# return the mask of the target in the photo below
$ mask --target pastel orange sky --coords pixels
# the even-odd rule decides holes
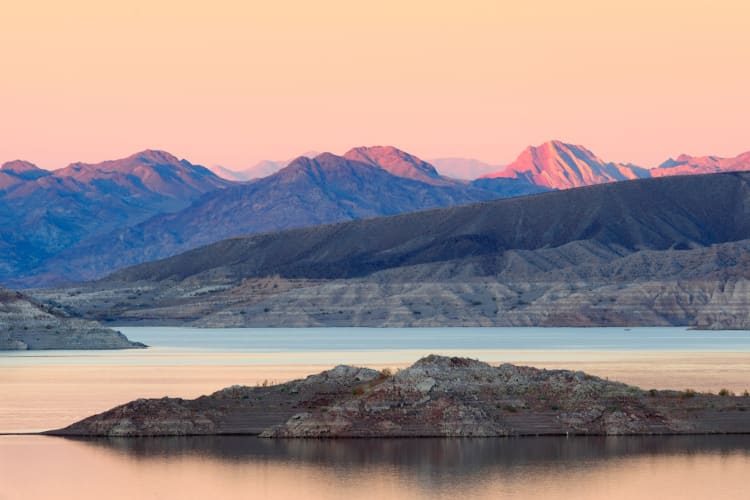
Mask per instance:
[[[96,161],[124,156],[146,148],[164,149],[197,163],[243,168],[261,159],[283,159],[308,150],[342,152],[355,145],[391,144],[423,157],[466,156],[499,163],[511,161],[525,146],[556,138],[586,145],[605,159],[651,166],[679,153],[733,155],[750,149],[748,119],[750,115],[750,1],[634,1],[377,1],[145,1],[109,2],[81,0],[51,1],[5,2],[0,17],[0,162],[22,157],[52,170],[73,161]]]

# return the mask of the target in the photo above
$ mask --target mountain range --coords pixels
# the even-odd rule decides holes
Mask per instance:
[[[157,214],[181,210],[205,193],[226,187],[231,184],[203,168],[160,151],[145,151],[123,159],[93,164],[76,163],[62,169],[51,171],[42,170],[27,162],[17,161],[4,164],[0,170],[0,280],[9,281],[25,274],[66,249],[118,228],[139,223]]]
[[[478,178],[485,174],[491,173],[500,170],[500,166],[487,163],[476,159],[456,157],[428,159],[429,164],[435,167],[442,175],[456,179],[470,180]],[[289,165],[295,158],[284,160],[263,160],[246,169],[235,170],[219,165],[209,167],[212,172],[221,177],[233,181],[247,181],[268,176]],[[320,153],[311,151],[302,153],[301,156],[314,157]]]
[[[47,275],[56,272],[68,277],[94,278],[119,267],[164,257],[232,236],[407,212],[423,209],[464,204],[497,198],[498,194],[463,183],[441,178],[436,172],[431,172],[432,177],[420,170],[424,165],[409,155],[385,166],[403,175],[395,175],[374,162],[380,158],[393,159],[394,151],[386,149],[371,151],[368,163],[326,153],[313,158],[300,157],[276,174],[247,183],[239,184],[206,194],[180,212],[157,215],[143,222],[117,230],[60,253],[45,264],[43,273]]]
[[[747,329],[750,320],[750,172],[647,179],[597,185],[530,196],[232,238],[161,260],[123,269],[98,282],[44,292],[44,300],[60,303],[91,319],[203,326],[480,326],[545,325],[554,326],[671,325]]]
[[[512,164],[470,182],[442,175],[435,166],[397,148],[380,146],[355,148],[340,156],[327,153],[310,158],[301,156],[273,174],[247,182],[235,182],[221,178],[205,168],[160,151],[145,151],[123,159],[93,164],[76,163],[52,173],[20,160],[4,164],[0,170],[0,283],[26,287],[97,278],[119,267],[165,257],[228,237],[465,204],[632,179],[750,169],[750,152],[731,158],[677,156],[650,170],[631,165],[606,162],[584,147],[553,141],[524,150]]]

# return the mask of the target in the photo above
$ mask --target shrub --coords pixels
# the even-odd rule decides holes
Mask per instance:
[[[720,396],[735,396],[735,394],[731,391],[725,388],[721,388],[718,394]]]
[[[381,378],[388,378],[392,376],[393,374],[392,370],[389,368],[382,368],[379,373]]]
[[[655,389],[650,389],[648,392],[651,397],[656,397],[657,395],[657,390]]]
[[[697,395],[697,391],[691,388],[688,388],[684,390],[683,395],[684,398],[689,398],[694,397]]]
[[[353,395],[358,396],[364,394],[364,389],[362,386],[358,386],[353,388],[352,393]]]
[[[749,393],[747,389],[743,392],[743,396],[746,397],[750,397],[750,391]]]

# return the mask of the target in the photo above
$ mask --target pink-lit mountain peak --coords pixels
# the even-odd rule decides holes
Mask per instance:
[[[50,172],[39,168],[32,163],[22,160],[17,160],[4,163],[0,168],[0,192],[13,188],[23,184],[28,181],[32,181],[50,175]]]
[[[572,145],[557,140],[553,140],[537,146],[530,146],[523,151],[515,161],[499,172],[484,176],[490,178],[518,178],[540,186],[544,186],[554,189],[565,189],[589,185],[647,177],[649,173],[644,169],[628,165],[606,162],[601,159],[588,149],[580,145]]]
[[[443,178],[433,166],[417,157],[392,146],[372,146],[370,147],[357,147],[350,150],[343,155],[347,159],[379,167],[398,177],[407,178],[435,185],[444,185],[452,182]]]
[[[692,156],[685,154],[681,154],[675,159],[670,158],[658,167],[651,170],[652,177],[656,177],[676,175],[691,175],[750,170],[750,151],[731,157],[727,158],[710,155],[708,156]]]
[[[4,163],[0,166],[0,170],[6,172],[16,174],[21,174],[29,172],[46,172],[30,162],[23,160],[15,160]]]
[[[145,150],[124,158],[113,160],[109,160],[98,163],[87,163],[77,162],[55,172],[57,175],[70,175],[76,177],[97,172],[124,173],[122,174],[132,173],[144,167],[163,166],[184,167],[186,164],[173,155],[165,151],[155,150]]]
[[[168,152],[156,150],[145,150],[121,159],[111,160],[91,164],[78,162],[53,172],[54,178],[71,179],[84,184],[103,181],[135,191],[144,190],[170,197],[183,197],[227,186],[229,182],[220,178],[202,166],[192,164],[185,160],[180,160]]]

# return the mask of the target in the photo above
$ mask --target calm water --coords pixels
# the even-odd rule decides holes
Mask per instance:
[[[355,440],[345,441],[269,441],[246,437],[110,440],[73,440],[36,436],[0,436],[0,500],[24,498],[449,498],[457,496],[507,498],[747,498],[745,483],[750,467],[750,437],[740,436],[604,439]],[[496,363],[509,361],[544,367],[577,369],[646,387],[711,390],[727,387],[738,392],[750,385],[750,332],[698,332],[675,328],[592,329],[480,328],[372,329],[236,329],[132,328],[121,328],[131,338],[153,346],[146,350],[110,351],[38,351],[0,354],[0,432],[35,431],[59,427],[137,397],[195,397],[235,383],[252,384],[296,378],[343,363],[382,367],[402,367],[429,353],[465,355]]]
[[[0,438],[0,499],[42,498],[71,499],[101,498],[122,499],[149,498],[200,499],[270,498],[275,499],[325,498],[368,499],[399,498],[607,499],[747,499],[747,474],[750,469],[750,436],[565,438],[358,440],[262,440],[250,437],[160,438],[78,440],[47,437],[15,436]]]

